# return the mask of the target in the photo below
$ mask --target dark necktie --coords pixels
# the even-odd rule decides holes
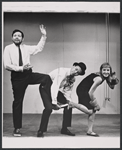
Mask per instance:
[[[22,66],[23,64],[22,60],[22,56],[20,46],[18,46],[19,52],[19,66]]]

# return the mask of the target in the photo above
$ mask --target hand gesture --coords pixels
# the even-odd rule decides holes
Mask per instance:
[[[117,72],[113,72],[112,75],[112,79],[116,79],[117,78],[116,73]]]
[[[58,104],[54,105],[56,104],[52,104],[52,109],[55,110],[59,110],[61,108]]]
[[[109,75],[109,81],[111,84],[112,80],[116,80],[117,76],[116,78],[116,73],[114,71],[110,77]]]
[[[70,101],[68,101],[68,104],[67,109],[69,110],[71,108],[75,108],[74,105],[74,103]]]
[[[119,80],[118,80],[115,72],[113,72],[111,77],[110,78],[110,83],[111,85],[115,85],[118,84]]]
[[[43,24],[39,26],[40,28],[41,33],[46,36],[46,26],[45,28]]]
[[[27,64],[23,66],[23,70],[28,70],[32,68],[33,67],[29,64]]]

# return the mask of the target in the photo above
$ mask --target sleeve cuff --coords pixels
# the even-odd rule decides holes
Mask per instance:
[[[47,37],[47,36],[43,34],[42,36],[45,40]]]
[[[57,103],[57,101],[55,99],[53,102],[52,100],[52,104],[56,105]]]

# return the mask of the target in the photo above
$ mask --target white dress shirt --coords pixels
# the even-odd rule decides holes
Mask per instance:
[[[30,55],[34,55],[37,54],[37,53],[42,51],[44,47],[46,39],[46,36],[42,35],[41,39],[40,40],[37,45],[32,45],[34,46],[22,44],[21,43],[20,47],[22,55],[23,66],[20,66],[19,65],[19,53],[18,48],[14,43],[9,45],[5,47],[4,51],[4,55],[3,57],[4,61],[4,65],[5,69],[9,70],[10,71],[23,71],[23,67],[24,65],[29,64],[30,64]]]
[[[52,86],[51,87],[52,104],[57,104],[57,96],[59,91],[61,91],[64,95],[67,100],[71,101],[71,94],[73,87],[74,84],[71,85],[69,89],[69,87],[64,89],[61,85],[62,81],[64,80],[66,76],[70,75],[70,69],[72,68],[59,68],[57,69],[56,69],[49,73],[50,76],[53,82]]]

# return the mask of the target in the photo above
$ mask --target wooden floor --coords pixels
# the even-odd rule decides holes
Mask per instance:
[[[48,130],[44,138],[37,138],[37,133],[38,129],[41,119],[41,115],[39,114],[24,114],[23,117],[23,128],[21,129],[22,135],[23,136],[19,138],[17,137],[13,137],[12,132],[13,134],[13,129],[12,114],[4,114],[3,117],[3,129],[2,144],[2,148],[54,148],[71,148],[69,149],[76,148],[120,148],[120,115],[104,115],[98,114],[96,115],[96,119],[94,127],[94,132],[98,133],[101,137],[94,137],[88,136],[86,135],[87,127],[87,115],[83,114],[73,114],[72,119],[72,126],[70,129],[72,132],[76,134],[76,136],[71,136],[63,135],[59,132],[62,126],[62,114],[51,114],[50,120],[49,121]]]
[[[100,135],[100,137],[119,137],[120,135],[120,115],[105,115],[97,114],[95,120],[94,129],[93,127],[94,131]],[[36,137],[39,126],[41,119],[41,115],[39,114],[23,114],[23,126],[21,130],[23,138],[24,137]],[[88,136],[86,135],[87,127],[87,115],[83,114],[73,114],[72,119],[72,127],[70,128],[69,129],[78,136],[83,137]],[[52,114],[49,121],[47,134],[46,132],[45,135],[45,137],[54,136],[64,136],[66,137],[68,135],[64,135],[60,134],[60,130],[62,126],[62,114]],[[13,129],[13,127],[12,114],[4,114],[3,117],[3,136],[6,137],[12,137]]]

